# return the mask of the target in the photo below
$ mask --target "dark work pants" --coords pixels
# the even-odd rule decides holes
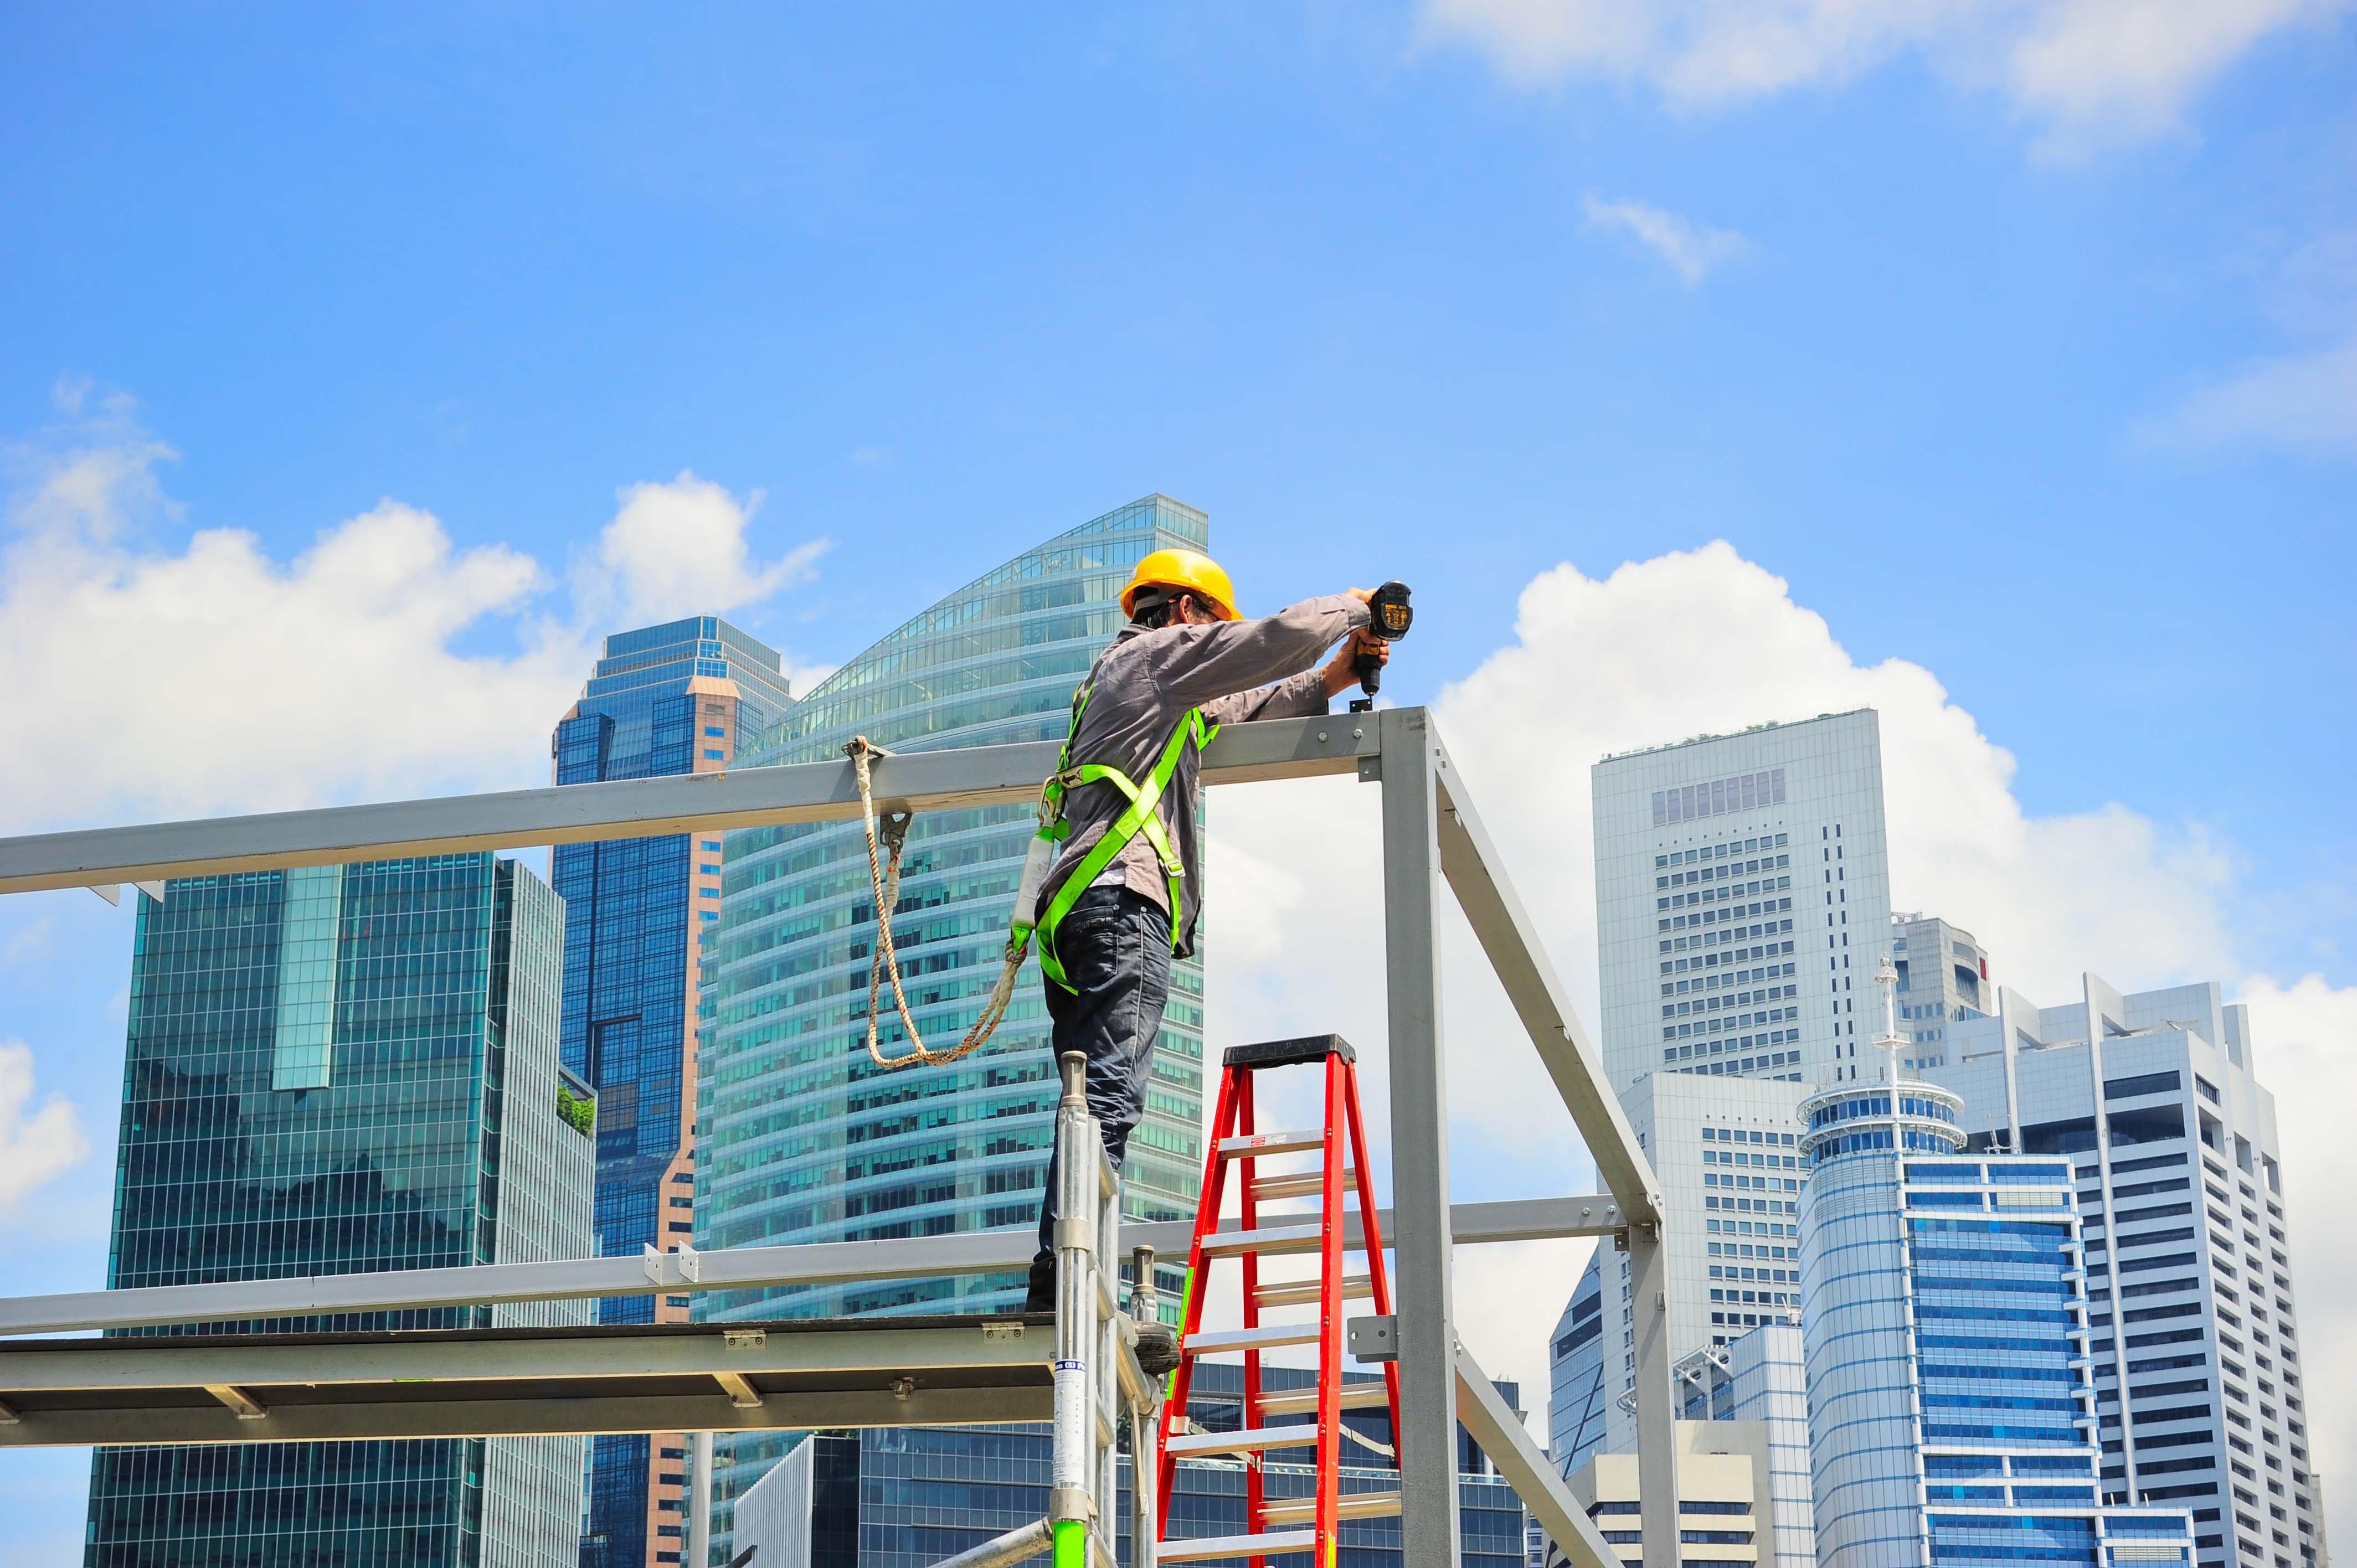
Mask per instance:
[[[1044,981],[1055,1058],[1076,1049],[1088,1057],[1085,1082],[1089,1110],[1099,1121],[1103,1144],[1117,1171],[1124,1158],[1129,1135],[1142,1112],[1152,1053],[1168,999],[1171,955],[1169,918],[1158,904],[1125,888],[1092,886],[1082,894],[1057,930],[1057,951],[1073,991]],[[1051,1151],[1039,1230],[1039,1261],[1051,1260],[1060,1187],[1058,1164]]]

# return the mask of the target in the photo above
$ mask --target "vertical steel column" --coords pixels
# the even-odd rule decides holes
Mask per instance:
[[[710,1555],[710,1527],[713,1496],[714,1434],[707,1430],[690,1434],[692,1473],[688,1501],[687,1534],[683,1557],[683,1568],[707,1568]]]
[[[1394,1220],[1388,1238],[1395,1251],[1400,1427],[1397,1436],[1402,1493],[1402,1561],[1426,1568],[1459,1563],[1455,1362],[1445,1080],[1441,1046],[1437,800],[1426,711],[1419,708],[1379,713],[1389,1057],[1392,1103]]]
[[[1631,1280],[1641,1508],[1644,1568],[1680,1568],[1680,1544],[1675,1428],[1676,1410],[1666,1306],[1666,1259],[1659,1228],[1633,1224],[1626,1235]]]
[[[1053,1239],[1056,1251],[1057,1318],[1053,1375],[1054,1410],[1049,1515],[1053,1533],[1055,1568],[1082,1568],[1088,1558],[1088,1537],[1093,1514],[1095,1391],[1092,1371],[1096,1318],[1095,1235],[1100,1191],[1101,1141],[1084,1099],[1085,1056],[1069,1051],[1058,1058],[1062,1089],[1055,1122],[1060,1204]]]

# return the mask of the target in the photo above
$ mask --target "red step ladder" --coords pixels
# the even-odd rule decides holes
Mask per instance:
[[[1270,1556],[1308,1552],[1314,1568],[1334,1563],[1340,1520],[1397,1514],[1399,1491],[1340,1494],[1342,1411],[1385,1405],[1398,1432],[1399,1390],[1396,1364],[1385,1361],[1382,1382],[1343,1383],[1345,1302],[1366,1298],[1379,1316],[1393,1312],[1357,1087],[1354,1050],[1338,1036],[1323,1036],[1234,1047],[1225,1052],[1192,1243],[1179,1337],[1180,1357],[1162,1413],[1157,1454],[1161,1564],[1245,1557],[1257,1568]],[[1168,1533],[1174,1478],[1179,1462],[1211,1456],[1243,1457],[1246,1464],[1247,1530],[1243,1535],[1173,1539]],[[1322,1129],[1262,1132],[1255,1122],[1255,1073],[1301,1065],[1323,1069]],[[1196,1360],[1203,1355],[1243,1353],[1243,1425],[1233,1433],[1189,1432],[1186,1414]],[[1316,1479],[1310,1498],[1269,1499],[1259,1458],[1274,1451],[1315,1445]],[[1268,1395],[1262,1391],[1262,1354],[1271,1348],[1314,1344],[1318,1351],[1315,1390]],[[1213,1263],[1231,1257],[1241,1262],[1243,1326],[1233,1330],[1205,1330],[1200,1325]],[[1315,1253],[1319,1266],[1311,1279],[1262,1282],[1262,1258]],[[1232,1169],[1240,1206],[1238,1230],[1218,1228]],[[1264,1322],[1264,1309],[1308,1305],[1317,1312],[1310,1321]],[[1309,1197],[1319,1199],[1315,1211],[1265,1213],[1263,1206]],[[1306,1169],[1267,1171],[1263,1163],[1301,1154],[1316,1156]],[[1364,1252],[1366,1273],[1345,1276],[1344,1253]],[[1265,1418],[1313,1415],[1314,1423],[1265,1424]]]

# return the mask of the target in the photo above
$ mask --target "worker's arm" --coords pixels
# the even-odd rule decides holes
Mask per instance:
[[[1154,661],[1154,676],[1168,702],[1180,706],[1203,706],[1212,722],[1234,722],[1243,718],[1281,715],[1267,709],[1278,697],[1253,690],[1274,682],[1293,685],[1286,677],[1303,677],[1319,707],[1286,709],[1289,713],[1323,711],[1324,692],[1315,663],[1329,646],[1371,622],[1367,604],[1349,594],[1310,599],[1268,617],[1253,619],[1170,627],[1137,641],[1138,652]],[[1262,699],[1248,712],[1233,712],[1219,699],[1242,696]]]

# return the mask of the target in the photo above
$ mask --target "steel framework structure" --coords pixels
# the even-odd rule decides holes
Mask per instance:
[[[1654,1176],[1426,709],[1406,709],[1226,725],[1203,757],[1202,780],[1216,785],[1349,774],[1381,787],[1394,1207],[1383,1222],[1396,1261],[1403,1560],[1423,1565],[1458,1563],[1455,1424],[1461,1420],[1580,1568],[1619,1568],[1614,1556],[1457,1340],[1450,1281],[1453,1243],[1558,1235],[1610,1235],[1630,1258],[1645,1568],[1675,1568],[1678,1559],[1673,1388],[1663,1293],[1663,1208]],[[0,839],[0,893],[156,882],[165,878],[855,817],[860,807],[849,761]],[[1030,1238],[985,1234],[354,1275],[0,1300],[0,1334],[12,1335],[479,1302],[704,1290],[1009,1268]],[[1438,929],[1441,883],[1447,882],[1596,1164],[1606,1195],[1453,1208],[1449,1201]],[[896,754],[872,765],[878,807],[919,811],[1030,802],[1058,758],[1054,742]],[[1121,1240],[1175,1248],[1164,1227],[1129,1225]],[[302,1349],[253,1345],[240,1353],[263,1364]],[[0,1391],[0,1445],[9,1442],[7,1393]],[[22,1363],[0,1357],[1,1391]]]

